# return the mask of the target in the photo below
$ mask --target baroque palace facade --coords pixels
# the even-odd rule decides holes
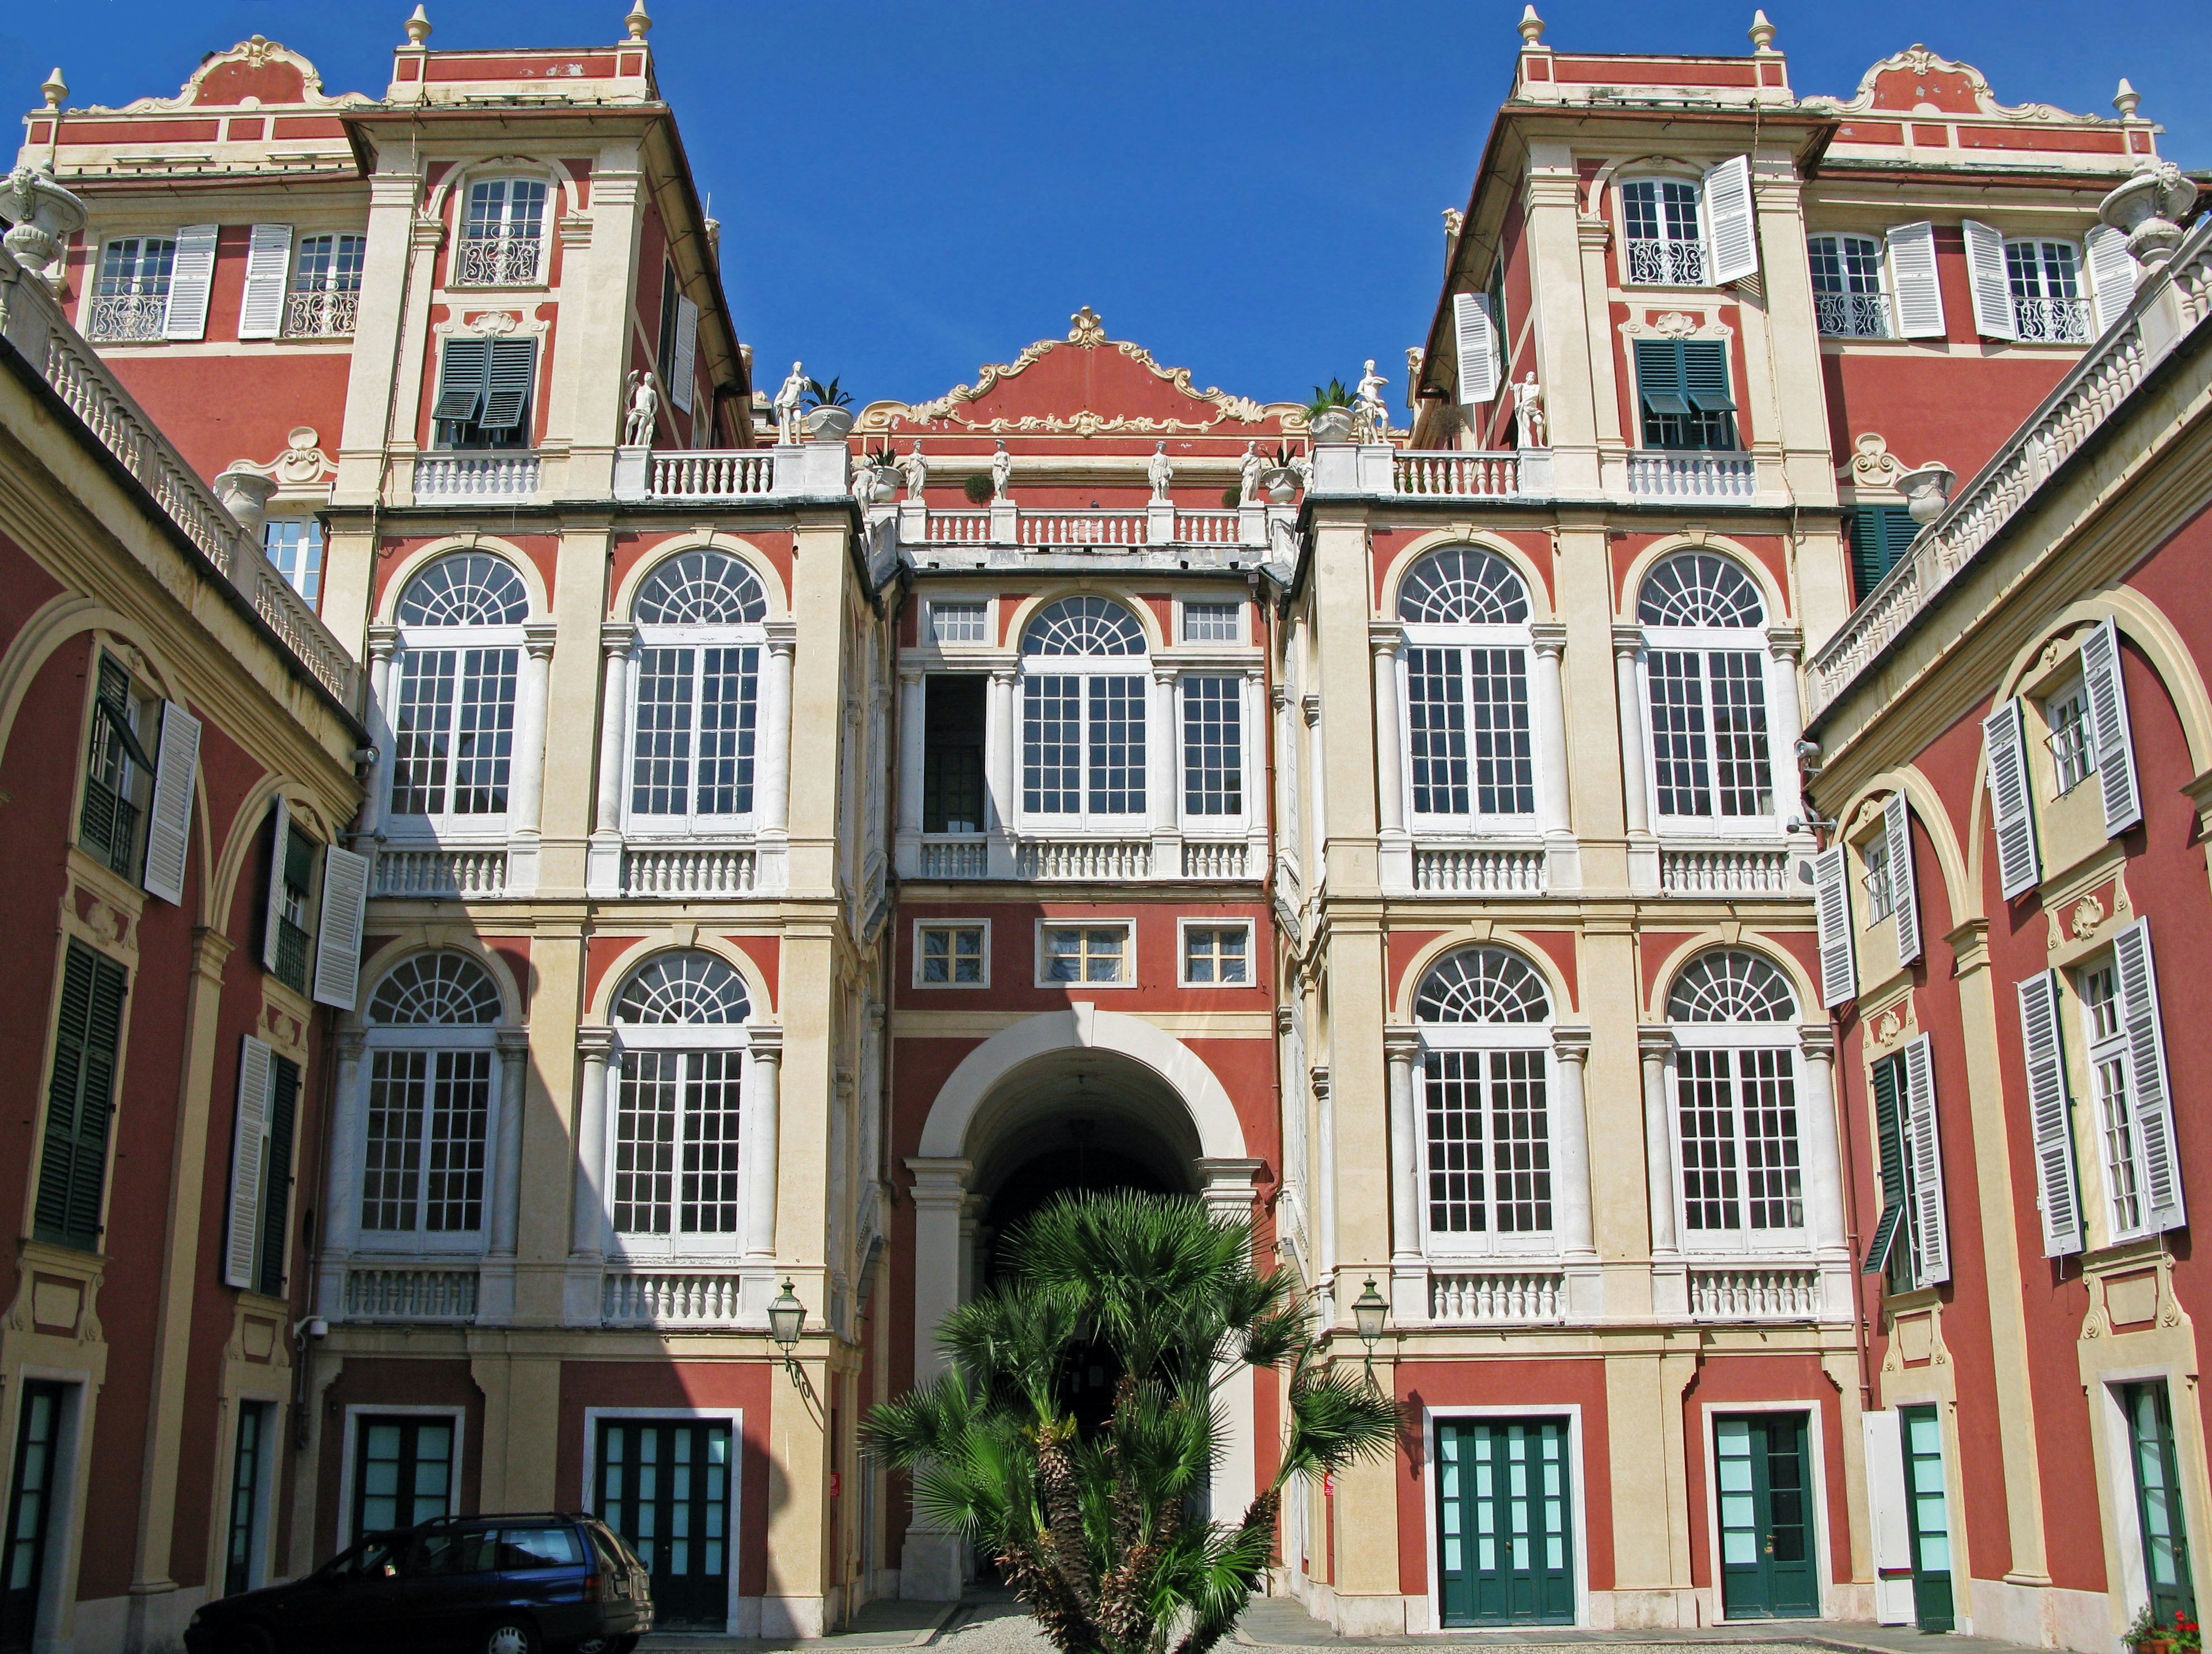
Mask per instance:
[[[77,111],[50,81],[9,189],[8,362],[78,457],[7,463],[112,517],[105,489],[199,548],[221,605],[157,575],[177,613],[143,620],[84,569],[0,654],[0,773],[47,763],[52,818],[5,817],[16,864],[53,869],[7,899],[62,916],[52,953],[10,967],[42,1021],[21,1130],[18,1284],[0,1340],[1,1649],[155,1647],[210,1596],[304,1572],[365,1532],[453,1510],[594,1509],[646,1554],[665,1625],[809,1637],[878,1597],[957,1596],[974,1562],[856,1451],[865,1410],[937,1369],[936,1318],[991,1280],[1007,1227],[1064,1188],[1176,1190],[1239,1219],[1311,1288],[1318,1338],[1356,1362],[1355,1301],[1388,1304],[1374,1371],[1407,1405],[1402,1450],[1285,1501],[1279,1587],[1347,1632],[1528,1623],[1668,1627],[1749,1617],[1912,1620],[2092,1650],[2188,1584],[2186,1539],[2072,1551],[2021,1490],[2075,1460],[2014,1452],[2037,1374],[1900,1377],[1968,1339],[1929,1217],[1906,1223],[1887,1148],[1914,1139],[1833,975],[1847,835],[1878,793],[1804,796],[1808,690],[1831,722],[1849,702],[1806,664],[1915,575],[1918,528],[2142,308],[2128,240],[2099,207],[2157,153],[2124,86],[2116,120],[1997,103],[1978,73],[1917,46],[1875,65],[1850,99],[1800,96],[1762,16],[1744,57],[1629,58],[1553,51],[1532,9],[1405,398],[1324,415],[1204,388],[1079,310],[1069,328],[931,401],[799,410],[741,344],[640,4],[610,46],[445,52],[418,9],[382,97],[327,94],[305,58],[258,37],[206,59],[176,97]],[[86,971],[145,970],[157,938],[185,1008],[138,1039],[185,1052],[173,1098],[77,1009]],[[1231,1390],[1214,1509],[1239,1511],[1273,1466],[1281,1397],[1266,1376]],[[115,1134],[57,1145],[64,1068],[90,1049]],[[2175,1512],[2206,1509],[2193,1388],[2166,1404]],[[170,755],[192,719],[255,721],[256,757]],[[48,1216],[61,1166],[118,1222]],[[2195,1371],[2187,1322],[2161,1323],[2160,1359]],[[768,1314],[787,1292],[805,1313],[787,1352]],[[1981,1114],[1943,1140],[2004,1152]],[[118,840],[104,798],[149,812]]]

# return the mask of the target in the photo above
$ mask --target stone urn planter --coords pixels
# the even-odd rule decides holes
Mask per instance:
[[[888,502],[895,499],[902,480],[902,475],[896,466],[871,466],[872,502],[879,504]]]
[[[212,487],[218,501],[240,526],[247,538],[258,548],[263,541],[269,501],[278,487],[274,478],[249,471],[228,470],[214,478]]]
[[[1956,478],[1950,468],[1939,463],[1931,463],[1904,473],[1898,479],[1898,486],[1905,496],[1910,514],[1916,524],[1923,528],[1941,514],[1947,505]]]
[[[1260,482],[1270,502],[1285,506],[1292,502],[1297,492],[1297,478],[1296,471],[1288,467],[1270,467],[1261,472]]]
[[[2178,222],[2195,203],[2198,188],[2171,162],[2142,170],[2111,192],[2100,204],[2100,215],[2105,223],[2126,235],[2130,253],[2147,272],[2159,271],[2171,258],[2184,234]]]
[[[1313,441],[1317,443],[1345,443],[1352,441],[1354,422],[1353,411],[1350,408],[1333,407],[1312,417],[1310,422],[1310,431]]]
[[[59,258],[68,238],[86,225],[87,211],[84,204],[42,170],[20,166],[0,182],[0,213],[11,222],[0,243],[23,267],[52,284],[59,280]]]
[[[849,434],[855,417],[850,407],[823,405],[807,410],[801,417],[801,427],[809,441],[824,442],[842,441]]]

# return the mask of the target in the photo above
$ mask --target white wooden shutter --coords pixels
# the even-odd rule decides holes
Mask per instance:
[[[1869,1528],[1875,1574],[1875,1604],[1878,1623],[1892,1625],[1911,1623],[1914,1606],[1911,1586],[1911,1551],[1899,1413],[1893,1409],[1861,1414]],[[1903,1579],[1884,1577],[1902,1574]]]
[[[325,849],[319,903],[313,995],[315,1001],[351,1011],[357,997],[358,970],[369,866],[368,858],[333,845]]]
[[[2079,1254],[2083,1247],[2068,1092],[2060,1035],[2059,988],[2056,972],[2046,971],[2018,984],[2029,1106],[2037,1169],[2037,1196],[2046,1257]]]
[[[1900,964],[1909,964],[1919,958],[1923,952],[1910,831],[1910,807],[1902,791],[1892,794],[1884,806],[1884,838],[1887,865],[1891,887],[1898,954]]]
[[[211,224],[183,227],[178,229],[162,337],[170,340],[197,340],[204,338],[216,258],[218,227]]]
[[[2110,838],[2140,822],[2142,812],[2115,622],[2107,617],[2084,638],[2081,651],[2089,707],[2089,719],[2100,787],[2106,832]]]
[[[262,1199],[269,1108],[275,1076],[273,1054],[270,1046],[248,1035],[242,1042],[231,1172],[231,1186],[223,1276],[227,1286],[245,1288],[253,1286]]]
[[[1839,844],[1812,858],[1823,1004],[1832,1007],[1852,999],[1856,993],[1855,967],[1844,848]]]
[[[238,331],[239,339],[273,339],[280,336],[289,269],[293,229],[289,224],[255,224],[252,228]]]
[[[1900,337],[1944,337],[1945,319],[1931,222],[1923,222],[1891,228],[1887,237],[1897,313],[1897,330]]]
[[[1756,226],[1747,156],[1738,155],[1706,171],[1703,181],[1712,268],[1710,277],[1715,284],[1735,281],[1756,274],[1759,269]]]
[[[669,394],[674,405],[688,413],[692,410],[699,307],[687,298],[679,296],[677,301],[674,349],[670,370]]]
[[[1992,823],[1997,844],[2002,892],[2008,900],[2034,886],[2039,880],[2039,860],[2027,757],[2023,708],[2016,696],[1998,706],[1984,721],[1989,785],[1992,794]]]
[[[1934,1092],[1930,1036],[1923,1034],[1904,1049],[1905,1093],[1903,1102],[1905,1145],[1911,1174],[1914,1229],[1913,1275],[1916,1286],[1931,1286],[1949,1280],[1940,1137]]]
[[[1488,403],[1498,396],[1502,373],[1498,358],[1497,330],[1487,295],[1455,294],[1453,302],[1460,402],[1469,404]]]
[[[2185,1223],[2180,1171],[2178,1162],[2169,1074],[2165,1051],[2148,919],[2124,927],[2113,939],[2129,1061],[2129,1098],[2141,1147],[2145,1231],[2154,1232],[2179,1228]]]
[[[2094,322],[2099,335],[2107,331],[2125,310],[2136,289],[2137,266],[2128,248],[2126,235],[2108,225],[2100,224],[2088,230],[2085,241],[2086,261],[2090,282]]]
[[[164,702],[152,798],[149,816],[143,885],[148,892],[172,903],[182,905],[202,723],[175,702]]]
[[[1963,228],[1969,268],[1976,331],[1983,337],[2016,340],[2018,334],[2002,237],[1999,232],[1974,220],[1965,220]]]
[[[283,883],[289,828],[289,802],[281,794],[276,799],[270,865],[267,886],[264,894],[263,968],[273,973],[277,968],[280,926],[283,899]]]

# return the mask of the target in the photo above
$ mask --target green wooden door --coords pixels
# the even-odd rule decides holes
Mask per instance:
[[[1916,1622],[1923,1631],[1948,1632],[1954,1628],[1954,1615],[1944,1469],[1940,1420],[1934,1406],[1899,1408],[1910,1533]]]
[[[598,1514],[630,1544],[651,1574],[657,1627],[723,1630],[728,1619],[732,1433],[730,1423],[716,1420],[611,1419],[601,1422],[597,1465]]]
[[[4,1542],[0,1542],[0,1651],[30,1650],[37,1627],[56,1487],[65,1391],[63,1384],[51,1381],[25,1381],[20,1399],[17,1438],[5,1518]]]
[[[1566,1420],[1562,1419],[1439,1420],[1436,1472],[1441,1622],[1447,1627],[1522,1623],[1573,1624],[1575,1614]]]
[[[2147,1596],[2154,1619],[2170,1633],[2177,1613],[2194,1621],[2197,1614],[2168,1394],[2163,1381],[2122,1385],[2119,1393],[2129,1426],[2130,1455]]]
[[[1820,1608],[1814,1566],[1814,1540],[1806,1415],[1796,1412],[1725,1416],[1715,1421],[1723,1607],[1726,1619],[1814,1617]]]

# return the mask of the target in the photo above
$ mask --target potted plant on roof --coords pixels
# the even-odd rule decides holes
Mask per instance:
[[[802,427],[810,440],[833,441],[842,441],[849,433],[854,418],[849,394],[842,391],[836,377],[827,383],[809,378],[802,399]]]
[[[1261,472],[1260,482],[1272,503],[1281,505],[1291,503],[1299,482],[1298,459],[1286,446],[1279,446],[1277,453],[1267,467]]]
[[[1312,441],[1320,443],[1340,443],[1351,441],[1354,425],[1353,394],[1340,379],[1333,378],[1326,386],[1316,386],[1314,396],[1304,410]]]
[[[878,449],[866,453],[866,462],[872,472],[872,491],[874,502],[882,503],[894,499],[902,478],[896,451],[887,443]]]

